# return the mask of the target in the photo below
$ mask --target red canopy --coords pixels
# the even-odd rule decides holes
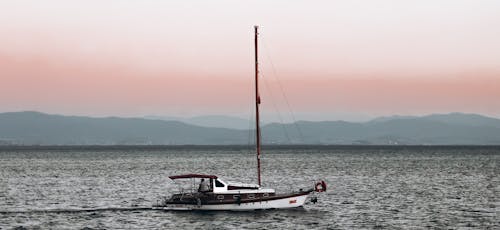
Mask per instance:
[[[181,175],[169,176],[169,178],[173,180],[177,179],[194,178],[204,178],[217,179],[217,176],[213,175],[197,174],[183,174],[185,175]]]

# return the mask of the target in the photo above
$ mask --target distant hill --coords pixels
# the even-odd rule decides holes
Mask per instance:
[[[89,117],[52,115],[35,112],[11,112],[9,113],[0,113],[0,145],[18,144],[23,145],[98,145],[141,144],[170,145],[193,144],[207,145],[246,144],[253,141],[253,136],[248,130],[208,127],[204,126],[220,124],[224,119],[219,116],[213,119],[213,123],[205,123],[211,119],[204,117],[198,118],[205,122],[203,126],[184,123],[179,121],[168,121],[157,119],[107,117],[109,118],[93,118]],[[413,145],[500,145],[500,119],[492,118],[474,114],[450,113],[452,114],[435,114],[421,117],[405,116],[384,117],[361,123],[340,121],[325,121],[319,122],[301,121],[291,124],[272,123],[264,126],[262,133],[264,143],[271,144],[368,144]]]
[[[460,125],[479,127],[489,126],[496,127],[500,127],[500,119],[492,118],[480,115],[475,114],[455,113],[450,113],[448,114],[434,114],[420,117],[414,116],[399,116],[381,117],[374,119],[369,122],[373,123],[382,122],[394,120],[405,120],[418,119],[430,121],[435,121],[445,123],[447,124]]]
[[[301,139],[307,143],[320,144],[357,144],[398,145],[496,145],[500,144],[500,120],[491,118],[480,119],[475,122],[470,122],[471,120],[476,119],[478,115],[465,115],[459,120],[456,114],[452,114],[450,120],[446,120],[446,115],[436,115],[412,118],[404,118],[398,117],[394,119],[388,119],[372,121],[363,123],[356,123],[340,121],[308,122],[297,122],[298,129],[292,124],[283,125],[281,124],[274,124],[268,127],[264,135],[266,140],[276,142],[286,142],[282,135],[276,135],[284,129],[291,130],[293,132],[288,131],[288,135],[293,142],[300,142]]]
[[[237,117],[232,116],[216,115],[208,115],[204,116],[197,116],[188,118],[174,117],[153,116],[149,116],[143,117],[147,119],[170,121],[179,121],[184,123],[198,126],[223,128],[244,130],[249,128],[251,124],[249,120]]]
[[[425,116],[424,115],[423,119],[432,121],[436,121],[445,123],[453,125],[460,125],[478,127],[495,127],[500,128],[500,120],[498,119],[487,117],[475,114],[452,113],[450,114],[437,114]]]
[[[243,144],[242,140],[246,140],[248,134],[244,131],[219,128],[209,128],[190,125],[176,121],[165,121],[134,118],[119,118],[115,117],[103,118],[96,118],[73,116],[50,115],[36,112],[12,112],[12,113],[0,113],[0,140],[16,144],[39,145],[90,145],[145,144]]]

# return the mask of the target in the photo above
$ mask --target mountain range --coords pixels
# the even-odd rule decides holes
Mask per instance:
[[[98,118],[91,117],[54,115],[28,111],[0,113],[0,145],[224,145],[241,144],[245,145],[254,143],[253,130],[248,130],[249,124],[247,120],[239,118],[223,116],[203,116],[192,119],[180,119],[163,117],[127,118],[114,117]],[[262,138],[264,144],[316,144],[320,145],[337,144],[380,145],[500,145],[500,119],[493,118],[475,114],[452,113],[448,114],[435,114],[424,116],[401,116],[381,117],[365,122],[327,121],[301,121],[286,124],[276,123],[265,124],[262,128]],[[243,127],[244,122],[247,128]]]
[[[145,119],[155,120],[172,121],[179,121],[188,124],[205,127],[225,128],[232,129],[237,129],[242,130],[249,129],[249,127],[253,127],[254,123],[246,119],[241,118],[232,116],[216,115],[206,115],[202,116],[198,116],[185,118],[181,117],[167,116],[144,116]]]

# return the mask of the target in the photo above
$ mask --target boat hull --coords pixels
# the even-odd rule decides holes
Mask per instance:
[[[197,205],[195,204],[166,204],[165,206],[161,206],[153,207],[153,209],[170,210],[195,210],[218,211],[247,211],[256,210],[275,209],[279,209],[294,208],[303,206],[307,199],[308,194],[302,194],[300,195],[294,196],[277,199],[261,201],[250,202],[240,203],[208,204]]]

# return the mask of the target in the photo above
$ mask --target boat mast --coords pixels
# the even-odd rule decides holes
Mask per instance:
[[[261,146],[260,133],[259,112],[260,97],[258,87],[258,28],[259,28],[256,24],[254,27],[255,35],[254,34],[255,51],[255,92],[256,120],[256,145],[257,165],[258,185],[261,186],[260,157]]]

